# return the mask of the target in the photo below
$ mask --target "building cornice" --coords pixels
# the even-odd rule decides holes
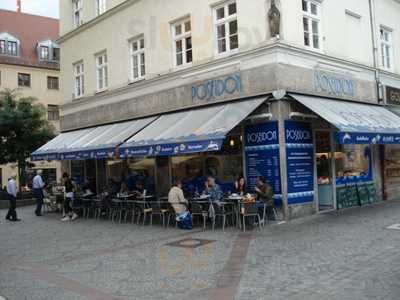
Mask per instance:
[[[80,33],[84,32],[85,31],[106,19],[130,6],[131,6],[143,0],[127,0],[123,2],[112,8],[108,10],[102,14],[94,18],[74,29],[73,30],[66,33],[62,36],[58,38],[56,42],[60,44],[66,41]]]

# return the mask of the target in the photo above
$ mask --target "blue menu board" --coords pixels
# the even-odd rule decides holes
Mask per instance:
[[[314,148],[311,124],[303,122],[291,121],[285,121],[286,156],[287,166],[288,190],[288,204],[297,204],[313,202],[314,200]]]
[[[270,122],[266,123],[258,124],[247,126],[245,129],[245,155],[246,161],[247,181],[250,191],[254,191],[255,184],[257,176],[264,176],[273,189],[274,195],[276,205],[282,205],[282,200],[280,166],[279,137],[278,122]]]

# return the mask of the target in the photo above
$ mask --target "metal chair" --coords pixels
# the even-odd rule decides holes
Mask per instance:
[[[151,226],[152,224],[153,216],[157,216],[158,214],[162,220],[162,224],[164,228],[165,226],[165,222],[166,216],[168,212],[168,209],[164,209],[162,208],[160,203],[158,202],[150,202],[151,214]]]
[[[244,202],[240,203],[240,213],[242,217],[243,225],[243,231],[246,231],[246,218],[250,217],[255,218],[257,218],[259,226],[260,231],[261,229],[261,217],[259,213],[259,207],[257,203],[247,203]],[[264,212],[265,210],[265,203],[264,205]]]
[[[206,228],[206,223],[208,215],[208,211],[204,210],[203,207],[203,206],[196,202],[191,202],[190,205],[190,210],[193,217],[199,216],[203,218],[203,230],[207,229]]]
[[[214,230],[217,216],[222,218],[222,227],[224,232],[225,230],[225,226],[227,221],[227,217],[230,216],[231,216],[232,220],[232,225],[233,223],[233,218],[234,214],[233,207],[232,205],[221,205],[217,203],[213,202],[212,205],[214,212],[213,211],[212,222],[212,229]],[[230,208],[228,210],[228,207],[232,207]]]

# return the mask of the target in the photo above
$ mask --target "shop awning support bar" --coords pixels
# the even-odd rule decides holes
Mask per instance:
[[[272,113],[263,113],[261,114],[253,115],[246,118],[246,120],[255,120],[266,119],[271,120],[273,117]]]

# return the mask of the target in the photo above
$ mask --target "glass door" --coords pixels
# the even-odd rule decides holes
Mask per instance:
[[[317,173],[318,195],[318,211],[325,211],[334,209],[334,191],[332,161],[332,144],[331,133],[328,131],[316,131],[316,139],[315,137],[316,145],[316,163]]]

